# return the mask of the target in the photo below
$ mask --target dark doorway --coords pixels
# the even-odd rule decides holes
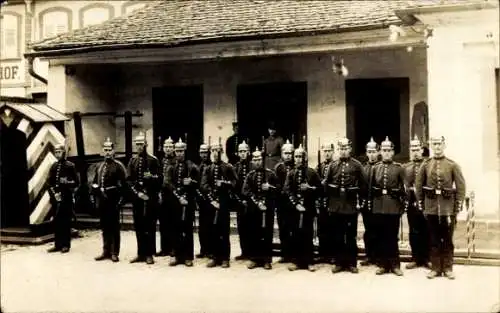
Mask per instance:
[[[386,135],[395,144],[395,154],[401,154],[400,157],[408,156],[407,147],[406,143],[409,139],[409,78],[384,78],[382,79],[359,79],[347,80],[345,84],[347,113],[347,135],[353,142],[354,155],[362,157],[365,153],[365,146],[372,136],[378,144],[385,139]],[[405,134],[405,138],[401,138],[401,134]],[[404,139],[404,144],[400,141]]]
[[[25,134],[17,129],[8,127],[2,122],[0,122],[0,147],[1,153],[0,162],[1,182],[1,228],[14,227],[28,227],[30,223],[29,218],[30,213],[29,206],[27,172],[26,139]]]
[[[237,113],[240,132],[242,136],[249,138],[252,151],[257,147],[262,148],[262,136],[268,137],[268,121],[274,121],[279,135],[291,141],[293,135],[296,146],[301,142],[302,136],[307,135],[307,82],[279,82],[277,83],[270,83],[239,85],[237,89]]]
[[[164,140],[170,136],[176,143],[181,138],[185,142],[185,134],[188,133],[187,158],[193,161],[197,161],[198,157],[198,149],[203,140],[203,85],[195,85],[191,86],[177,86],[153,88],[153,132],[155,140],[154,149],[156,151],[162,150]],[[158,141],[161,136],[161,143]]]

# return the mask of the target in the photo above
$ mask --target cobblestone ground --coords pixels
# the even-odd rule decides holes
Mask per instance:
[[[261,269],[247,270],[244,263],[233,261],[230,269],[205,269],[206,260],[196,260],[194,268],[168,267],[168,258],[157,258],[154,265],[127,263],[135,254],[136,247],[134,232],[123,232],[121,262],[116,264],[109,261],[95,262],[92,258],[100,252],[101,240],[98,231],[84,232],[84,237],[73,240],[70,254],[49,254],[44,251],[51,245],[28,247],[2,246],[1,259],[1,296],[3,312],[224,312],[454,312],[498,312],[500,308],[500,267],[455,266],[457,280],[451,281],[443,278],[427,280],[423,269],[405,271],[405,276],[399,278],[393,275],[375,276],[375,268],[362,268],[359,275],[344,273],[332,275],[329,266],[321,265],[315,274],[305,271],[289,272],[284,264],[275,264],[272,272]],[[232,255],[238,255],[237,237],[233,236]]]

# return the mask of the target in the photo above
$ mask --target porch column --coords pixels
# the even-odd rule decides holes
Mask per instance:
[[[434,28],[434,36],[430,38],[427,56],[428,74],[429,124],[430,135],[445,135],[447,146],[446,154],[460,165],[466,178],[467,192],[474,191],[476,195],[476,215],[498,215],[499,203],[498,191],[500,188],[498,176],[498,142],[496,126],[496,112],[495,79],[494,72],[495,64],[493,55],[483,55],[474,51],[466,44],[470,39],[463,37],[468,32],[463,28],[450,26]]]

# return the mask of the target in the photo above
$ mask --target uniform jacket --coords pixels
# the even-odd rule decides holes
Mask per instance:
[[[274,205],[275,196],[278,190],[274,188],[270,188],[266,191],[262,190],[262,184],[266,182],[275,187],[277,183],[277,178],[276,174],[272,171],[268,169],[262,168],[252,170],[246,177],[242,189],[242,193],[249,201],[255,205],[257,201],[265,201],[268,208],[273,209]]]
[[[412,208],[416,206],[415,187],[415,181],[418,171],[420,167],[424,162],[424,158],[420,160],[415,160],[408,162],[403,165],[405,176],[405,181],[406,185],[409,189],[409,204]]]
[[[279,136],[269,136],[264,142],[264,155],[265,167],[269,169],[274,169],[281,159],[281,148],[284,144],[283,138]]]
[[[230,164],[234,165],[239,161],[239,157],[237,154],[238,150],[238,146],[241,140],[239,134],[233,134],[228,138],[226,142],[225,149],[226,155]]]
[[[177,161],[173,166],[169,166],[167,171],[166,184],[166,189],[170,192],[172,197],[178,201],[180,197],[186,197],[186,198],[191,206],[195,206],[194,200],[196,196],[196,190],[200,184],[200,175],[198,167],[192,162],[188,160],[183,161]],[[183,183],[184,178],[190,177],[193,181],[190,185],[186,186]]]
[[[275,174],[276,172],[277,180],[277,188],[279,192],[283,192],[284,187],[286,179],[288,173],[292,171],[294,167],[294,162],[292,161],[288,161],[290,162],[282,162],[278,163],[274,169]]]
[[[404,211],[404,201],[406,201],[407,196],[404,177],[404,170],[401,164],[391,161],[387,162],[380,162],[375,165],[372,172],[372,187],[371,191],[374,198],[373,203],[372,212],[376,214],[402,214]]]
[[[71,162],[65,159],[61,159],[54,163],[51,167],[49,171],[48,179],[47,183],[49,188],[49,193],[52,203],[56,202],[54,195],[57,193],[61,193],[62,201],[64,203],[73,203],[73,194],[74,190],[79,184],[79,179],[76,170],[75,165]],[[63,184],[60,180],[63,178],[66,178],[67,182]]]
[[[306,208],[306,212],[314,216],[316,212],[316,199],[322,188],[321,182],[319,177],[315,170],[311,168],[302,166],[298,167],[296,166],[287,176],[284,187],[284,191],[289,198],[290,203],[294,206],[300,203]],[[310,185],[316,188],[303,191],[300,190],[300,185],[307,182]]]
[[[99,190],[94,190],[94,193],[99,197],[120,198],[126,190],[127,184],[126,180],[127,172],[125,166],[119,161],[114,159],[110,159],[99,162],[96,167],[96,170],[93,181],[92,183],[98,185]],[[104,187],[104,191],[100,189]]]
[[[251,170],[251,164],[249,160],[241,160],[237,162],[235,166],[234,166],[237,177],[237,181],[236,188],[237,193],[241,193],[242,188],[245,181],[246,176],[248,175]]]
[[[373,184],[373,177],[372,172],[375,166],[378,162],[379,161],[376,161],[371,163],[367,162],[363,167],[363,172],[366,178],[366,184],[367,184],[365,197],[363,197],[362,206],[363,209],[371,210],[373,205],[372,206],[373,200],[372,186]]]
[[[233,166],[231,164],[221,161],[212,163],[205,171],[205,174],[202,178],[201,187],[202,191],[207,195],[207,198],[211,201],[216,200],[222,200],[226,201],[229,200],[230,193],[234,192],[236,186],[237,180],[237,176]],[[224,180],[229,182],[229,185],[225,184],[220,187],[216,187],[216,180]]]
[[[128,176],[127,177],[127,181],[134,196],[137,196],[138,192],[141,191],[147,193],[151,200],[155,199],[161,188],[162,175],[159,162],[156,157],[146,153],[135,155],[131,158],[127,167]],[[148,178],[144,178],[144,173],[148,171],[151,173],[152,177]]]
[[[416,176],[415,184],[416,196],[417,200],[424,209],[424,214],[446,216],[450,216],[456,214],[460,209],[465,197],[466,185],[461,169],[454,161],[445,157],[438,158],[434,157],[424,161]]]

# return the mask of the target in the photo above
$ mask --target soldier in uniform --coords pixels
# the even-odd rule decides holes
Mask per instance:
[[[71,220],[74,214],[74,205],[73,196],[75,188],[79,185],[79,179],[74,164],[66,159],[65,144],[56,144],[54,148],[54,154],[57,160],[50,168],[47,183],[48,183],[50,199],[54,213],[54,234],[55,238],[54,247],[48,250],[49,253],[60,251],[61,253],[65,253],[69,252],[71,245]]]
[[[211,205],[215,211],[213,223],[211,246],[213,250],[213,257],[207,265],[210,268],[220,265],[224,268],[228,268],[230,265],[229,261],[230,257],[230,219],[231,197],[231,192],[233,192],[236,185],[237,177],[233,167],[229,164],[222,161],[221,156],[223,150],[222,146],[219,142],[211,148],[214,161],[206,170],[202,180],[202,190],[206,193]]]
[[[195,256],[198,258],[202,258],[209,257],[212,253],[210,238],[210,235],[213,222],[214,214],[213,208],[208,200],[207,196],[199,187],[197,190],[197,201],[199,209],[199,229],[198,233],[200,245],[200,253]],[[199,166],[200,182],[205,174],[205,170],[209,168],[211,164],[210,155],[210,149],[209,145],[205,144],[201,144],[199,148],[200,159],[201,161]]]
[[[379,267],[375,273],[378,275],[391,272],[399,276],[403,276],[400,265],[398,239],[400,224],[400,218],[404,211],[404,201],[406,201],[406,197],[404,174],[404,170],[400,163],[393,162],[394,150],[394,145],[387,137],[380,145],[382,158],[382,162],[377,163],[373,168],[371,180],[372,185],[373,205],[372,209],[373,215],[373,227],[376,238],[376,255],[378,259]]]
[[[168,255],[173,256],[174,254],[173,242],[175,233],[175,225],[173,221],[171,204],[173,200],[170,193],[167,189],[167,183],[166,181],[168,169],[175,164],[174,142],[170,137],[165,140],[163,145],[164,155],[162,162],[162,184],[160,198],[160,202],[158,214],[160,237],[160,251],[154,255],[159,257],[168,256]]]
[[[238,123],[233,121],[232,125],[233,129],[233,135],[232,135],[227,139],[226,144],[226,155],[230,164],[234,166],[239,160],[238,153],[239,136]]]
[[[146,152],[147,144],[144,132],[141,132],[135,137],[134,142],[138,153],[130,159],[127,170],[128,174],[127,179],[132,195],[134,227],[136,235],[138,252],[136,257],[130,261],[131,263],[144,262],[149,265],[154,263],[153,256],[155,248],[156,219],[155,215],[159,201],[160,183],[160,167],[158,159]]]
[[[282,147],[284,145],[284,141],[282,137],[278,136],[276,133],[276,128],[274,123],[270,122],[268,127],[269,137],[265,139],[264,144],[263,150],[265,159],[264,160],[266,169],[274,170],[277,164],[280,162]]]
[[[102,254],[95,258],[96,261],[110,259],[114,262],[119,262],[120,240],[120,204],[127,185],[126,180],[127,173],[124,165],[119,161],[114,158],[114,145],[108,137],[103,144],[104,161],[97,164],[95,175],[92,185],[92,189],[100,215],[100,223],[102,231],[103,243],[103,247]]]
[[[451,280],[455,278],[452,270],[454,249],[453,240],[453,236],[456,220],[456,215],[461,209],[465,196],[466,184],[460,167],[456,162],[444,156],[445,142],[444,137],[433,137],[430,141],[431,148],[433,152],[433,157],[424,161],[417,174],[415,185],[415,192],[419,207],[423,211],[428,223],[430,234],[430,257],[432,265],[432,269],[427,276],[430,280],[442,274]]]
[[[366,155],[368,159],[367,163],[364,166],[364,173],[367,178],[367,192],[363,198],[361,210],[364,228],[364,232],[363,236],[366,259],[360,262],[360,266],[377,265],[375,250],[376,246],[373,225],[373,217],[372,206],[373,202],[372,185],[372,173],[374,166],[378,163],[379,157],[379,152],[377,143],[373,140],[373,136],[366,145]]]
[[[358,273],[357,262],[357,241],[356,243],[359,200],[360,196],[364,195],[366,188],[366,181],[362,165],[359,161],[351,157],[351,143],[349,139],[343,137],[338,143],[340,158],[329,165],[325,179],[323,181],[324,186],[329,199],[328,208],[328,212],[332,219],[331,236],[333,240],[335,255],[335,265],[332,269],[333,274],[346,270],[352,273]]]
[[[280,263],[291,262],[291,238],[290,215],[296,209],[292,207],[288,196],[283,190],[288,173],[292,171],[294,167],[293,154],[294,148],[292,144],[287,140],[285,144],[282,147],[282,161],[278,163],[274,171],[276,174],[278,179],[277,184],[277,217],[281,251],[281,256]]]
[[[274,213],[277,178],[274,172],[268,169],[265,169],[263,165],[262,152],[257,150],[252,155],[252,161],[254,168],[245,178],[242,192],[248,200],[250,226],[253,232],[249,233],[250,238],[249,255],[251,261],[247,268],[252,269],[262,265],[265,270],[272,270],[272,245],[274,226]]]
[[[294,152],[295,167],[287,176],[284,189],[294,209],[290,215],[292,231],[291,241],[292,251],[292,263],[288,269],[292,271],[302,268],[306,268],[310,271],[316,270],[313,264],[313,220],[316,213],[316,209],[315,205],[318,192],[321,187],[321,182],[319,176],[315,171],[307,166],[307,155],[305,149],[300,145]]]
[[[249,237],[250,233],[248,213],[247,208],[248,202],[246,198],[242,193],[242,189],[246,176],[250,172],[251,166],[249,159],[249,146],[244,140],[238,147],[238,152],[240,160],[236,163],[235,168],[238,179],[236,185],[234,194],[235,196],[235,205],[237,209],[237,223],[240,245],[242,251],[241,255],[236,257],[235,260],[244,260],[249,257],[248,250],[250,242]]]
[[[196,205],[195,199],[196,195],[196,190],[199,186],[200,177],[198,167],[192,162],[185,159],[186,144],[180,139],[175,145],[176,164],[168,168],[167,175],[167,188],[171,194],[172,202],[172,217],[176,226],[175,231],[174,242],[175,258],[170,262],[169,266],[175,266],[180,264],[184,264],[189,267],[193,266],[194,249],[193,234],[193,224]]]
[[[429,267],[429,234],[425,217],[422,211],[419,210],[418,204],[415,195],[415,179],[419,169],[423,162],[423,148],[419,139],[415,136],[414,140],[410,141],[410,162],[404,165],[406,184],[409,188],[409,198],[407,204],[407,215],[409,227],[409,236],[412,255],[412,261],[406,265],[406,269],[413,269],[419,267]]]
[[[331,233],[330,233],[332,229],[331,218],[329,218],[328,209],[328,198],[326,193],[321,190],[321,194],[318,199],[318,220],[319,254],[319,261],[333,264],[334,260],[333,250],[334,250]],[[324,160],[318,165],[317,172],[321,180],[325,179],[329,166],[333,162],[334,144],[332,143],[320,145],[323,152]]]

